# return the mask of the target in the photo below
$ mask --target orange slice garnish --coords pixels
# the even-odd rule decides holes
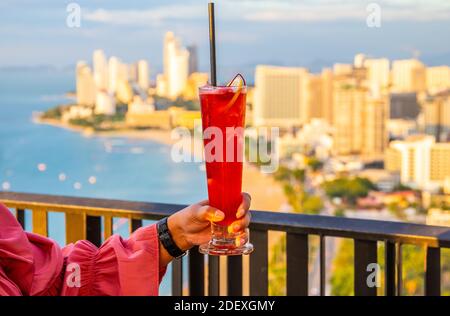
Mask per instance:
[[[225,112],[229,110],[236,102],[238,98],[241,93],[243,88],[246,84],[245,80],[242,75],[238,73],[227,85],[227,87],[238,87],[238,88],[233,96],[233,97],[225,107],[223,110]]]

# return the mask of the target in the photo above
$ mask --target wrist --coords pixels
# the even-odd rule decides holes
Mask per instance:
[[[176,214],[169,216],[167,220],[168,229],[175,243],[181,250],[186,251],[192,248],[193,246],[192,244],[188,242],[187,238],[185,236],[184,231],[177,218],[176,219]]]

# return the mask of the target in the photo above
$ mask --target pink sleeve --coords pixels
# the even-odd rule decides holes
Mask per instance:
[[[61,295],[157,295],[160,281],[165,272],[166,268],[159,269],[159,241],[157,236],[156,225],[152,225],[136,230],[126,241],[117,235],[111,236],[99,249],[87,241],[82,241],[69,245],[63,249],[63,253],[67,260],[67,266]]]
[[[0,295],[43,295],[51,288],[61,280],[64,260],[59,246],[51,240],[35,234],[24,232],[22,228],[13,215],[7,208],[0,204]]]
[[[111,236],[99,249],[87,241],[81,241],[67,246],[62,249],[52,240],[32,233],[25,232],[8,209],[0,204],[0,295],[158,295],[159,283],[167,267],[159,268],[159,244],[155,225],[144,227],[137,230],[126,241],[117,235]]]

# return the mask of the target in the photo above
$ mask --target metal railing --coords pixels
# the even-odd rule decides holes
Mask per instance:
[[[441,248],[450,248],[450,228],[406,223],[296,214],[255,211],[252,215],[250,230],[251,240],[255,247],[255,251],[249,258],[249,295],[268,295],[269,282],[268,275],[269,262],[268,253],[268,231],[281,231],[286,233],[286,295],[308,295],[309,234],[320,236],[320,294],[325,295],[326,278],[325,273],[325,237],[339,237],[354,239],[354,295],[377,296],[377,287],[369,287],[367,280],[370,273],[367,268],[369,264],[377,263],[377,243],[382,241],[385,245],[385,295],[392,296],[402,294],[402,245],[407,244],[421,245],[426,247],[425,267],[425,295],[440,295],[441,287]],[[143,219],[156,220],[169,215],[185,206],[180,205],[44,195],[7,192],[0,192],[0,202],[15,210],[19,222],[25,227],[24,210],[32,210],[32,232],[48,236],[48,212],[65,212],[66,243],[70,243],[82,239],[86,239],[99,246],[102,240],[102,222],[105,240],[112,234],[113,217],[128,218],[130,233],[141,226]],[[210,256],[207,261],[196,249],[192,249],[186,257],[172,261],[172,295],[183,295],[183,274],[182,261],[188,260],[188,292],[190,296],[206,295],[218,295],[220,291],[220,265],[222,261],[218,257]],[[241,256],[226,257],[226,287],[228,295],[243,295],[243,260]]]

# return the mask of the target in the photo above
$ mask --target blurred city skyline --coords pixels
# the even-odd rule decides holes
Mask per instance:
[[[381,28],[371,28],[365,23],[368,15],[367,5],[373,1],[348,1],[344,2],[332,0],[310,1],[228,1],[216,1],[217,13],[218,66],[224,75],[238,70],[252,75],[256,64],[265,64],[308,67],[313,72],[337,62],[351,62],[355,54],[364,53],[369,56],[396,59],[418,57],[427,65],[450,64],[450,43],[441,38],[450,28],[450,3],[441,0],[427,1],[414,0],[377,1],[381,9]],[[51,1],[42,1],[37,5],[29,1],[3,1],[0,5],[0,16],[2,20],[0,51],[0,67],[39,66],[71,67],[80,59],[90,59],[93,50],[101,48],[109,55],[121,56],[126,62],[146,58],[150,64],[152,77],[162,69],[162,43],[165,32],[171,30],[178,34],[186,45],[198,45],[199,70],[208,71],[207,0],[189,1],[170,0],[166,1],[130,1],[125,4],[118,1],[77,1],[81,8],[81,28],[70,28],[66,24],[68,2],[55,3]]]

